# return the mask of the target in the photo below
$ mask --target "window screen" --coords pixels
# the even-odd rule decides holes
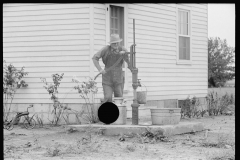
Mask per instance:
[[[188,12],[179,11],[179,34],[186,35],[188,35]]]
[[[188,37],[183,37],[179,36],[179,59],[181,59],[190,60],[190,38]]]
[[[178,26],[179,42],[179,59],[186,60],[190,60],[190,45],[189,28],[189,12],[180,10],[182,11],[178,11]]]

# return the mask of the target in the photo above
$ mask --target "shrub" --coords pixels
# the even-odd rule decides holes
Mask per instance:
[[[80,82],[75,76],[72,80],[72,82],[76,83],[77,85],[74,86],[74,89],[77,90],[81,98],[83,98],[85,100],[85,104],[87,109],[87,114],[85,114],[85,115],[90,123],[97,123],[99,121],[97,116],[94,112],[95,96],[95,95],[97,92],[98,91],[97,84],[92,78],[89,78],[88,81],[83,81],[81,84]],[[90,101],[90,97],[91,95],[91,99]]]
[[[218,96],[217,92],[211,91],[213,92],[208,93],[206,97],[207,104],[207,108],[209,115],[210,116],[214,115],[218,115],[220,113],[220,109],[218,104],[220,103],[220,98]]]
[[[58,96],[58,88],[63,77],[64,73],[60,74],[62,75],[56,74],[52,74],[53,84],[51,83],[49,84],[46,80],[46,78],[40,78],[45,85],[43,86],[48,92],[51,96],[51,100],[53,101],[53,109],[51,113],[53,114],[53,119],[49,121],[53,124],[57,126],[60,121],[64,112],[64,111],[69,109],[68,107],[60,103]]]
[[[211,91],[213,92],[208,93],[208,95],[206,97],[207,105],[209,116],[215,115],[216,116],[220,114],[222,114],[227,110],[229,110],[229,106],[235,104],[235,99],[232,93],[230,96],[227,92],[221,97],[218,96],[217,92]]]
[[[204,111],[200,111],[199,108],[200,103],[199,99],[196,99],[198,98],[194,96],[193,98],[190,98],[190,96],[188,96],[187,99],[183,100],[180,104],[179,107],[180,105],[181,111],[181,118],[184,118],[186,116],[190,118],[195,117],[201,116],[199,115]]]
[[[4,121],[7,120],[11,109],[11,105],[14,98],[14,96],[17,90],[18,89],[22,87],[26,87],[29,85],[22,79],[29,73],[24,71],[24,67],[23,67],[19,70],[11,64],[6,64],[6,62],[7,61],[3,60],[3,106],[4,112],[3,117]]]

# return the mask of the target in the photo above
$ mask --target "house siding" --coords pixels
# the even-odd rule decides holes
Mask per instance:
[[[198,97],[205,97],[207,93],[207,5],[195,4],[128,4],[128,10],[129,16],[128,23],[128,39],[129,47],[133,42],[133,23],[132,19],[135,19],[135,35],[137,64],[136,65],[139,71],[138,77],[148,90],[148,100],[153,101],[171,99],[185,99],[189,95],[194,95]],[[191,65],[186,65],[176,64],[177,48],[177,32],[176,28],[177,22],[176,7],[180,7],[191,8],[192,16],[192,60]],[[129,81],[131,81],[131,73],[130,75]]]
[[[93,5],[94,9],[94,20],[93,24],[94,32],[94,54],[96,53],[106,45],[106,9],[105,4],[95,4]],[[100,102],[100,98],[103,98],[102,78],[102,75],[101,75],[96,79],[98,90],[98,92],[96,96],[96,101],[99,102]],[[94,67],[94,76],[96,76],[99,72],[95,66]],[[104,69],[104,65],[101,58],[99,61],[100,66]],[[91,58],[91,62],[92,64],[92,60]]]
[[[90,71],[89,73],[90,33],[89,4],[46,4],[3,4],[3,56],[7,63],[11,63],[18,68],[25,66],[25,71],[30,73],[24,78],[28,86],[26,89],[19,89],[15,95],[13,103],[51,103],[50,96],[43,87],[40,77],[46,77],[48,82],[52,82],[51,75],[57,73],[64,73],[64,75],[59,88],[59,93],[58,95],[62,102],[65,96],[64,103],[83,103],[76,91],[72,90],[74,85],[71,81],[74,75],[81,79],[90,75]]]
[[[25,79],[29,85],[27,89],[21,89],[17,92],[14,102],[21,103],[52,103],[40,80],[40,77],[47,77],[47,81],[51,81],[51,74],[56,73],[65,73],[59,89],[59,97],[66,97],[64,103],[80,103],[84,102],[71,90],[73,85],[71,81],[73,75],[79,76],[79,80],[89,76],[92,77],[98,74],[97,70],[93,65],[91,58],[93,54],[100,50],[106,43],[106,8],[105,4],[4,4],[3,9],[3,54],[4,58],[8,63],[12,63],[18,67],[26,66],[26,71],[30,73]],[[135,19],[136,57],[136,66],[139,70],[138,77],[147,88],[149,101],[153,101],[169,99],[183,99],[190,95],[194,95],[198,97],[205,97],[207,93],[207,37],[208,33],[207,28],[207,4],[126,4],[127,13],[127,46],[125,46],[128,50],[133,43],[133,23],[132,19]],[[192,57],[191,65],[186,65],[176,64],[177,54],[177,16],[176,7],[186,7],[191,9]],[[131,72],[127,70],[128,76],[129,92],[124,94],[124,97],[133,97]],[[96,79],[99,90],[96,99],[102,98],[103,94],[101,82],[101,75]],[[104,66],[100,59],[100,66]]]

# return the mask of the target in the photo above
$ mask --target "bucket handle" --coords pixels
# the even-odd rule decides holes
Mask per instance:
[[[122,99],[124,100],[119,104],[123,105],[126,105],[127,100],[126,99]],[[112,100],[113,103],[116,101]]]
[[[143,85],[145,87],[146,91],[147,94],[147,88],[142,82],[141,85]]]

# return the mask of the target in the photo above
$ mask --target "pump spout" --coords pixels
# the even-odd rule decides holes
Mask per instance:
[[[141,86],[140,80],[142,79],[138,79],[138,87],[142,87]]]

